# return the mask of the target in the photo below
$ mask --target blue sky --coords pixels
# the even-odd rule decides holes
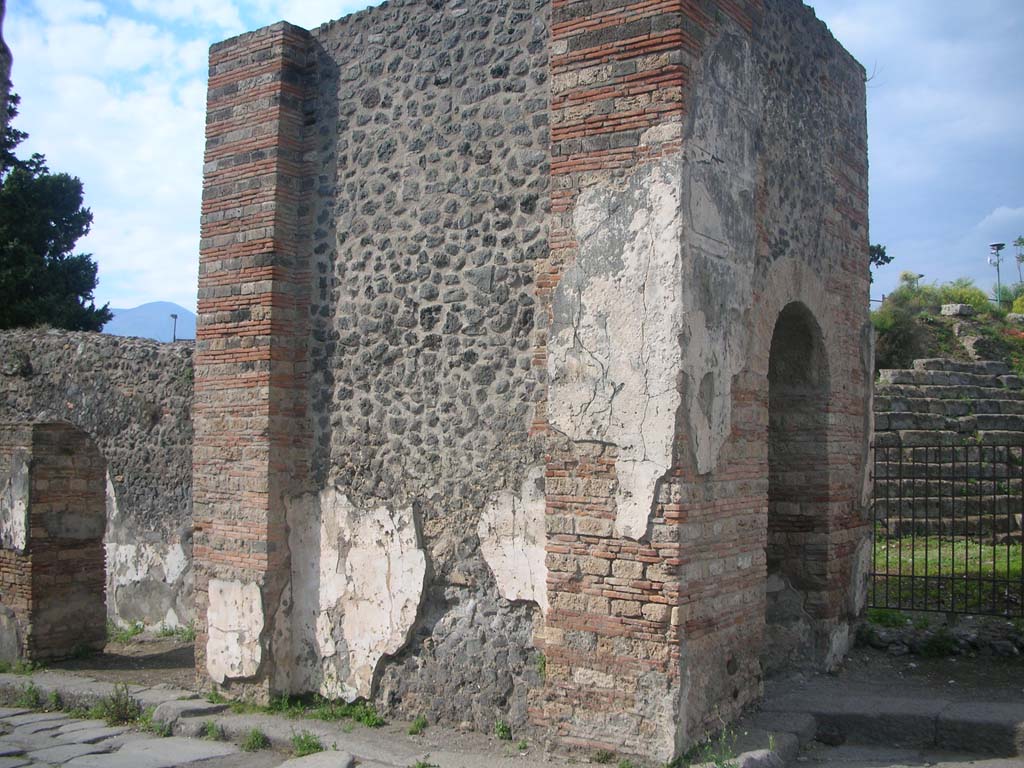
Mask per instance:
[[[52,169],[79,175],[95,217],[92,233],[80,243],[80,250],[93,253],[101,267],[97,301],[128,308],[147,301],[168,300],[195,309],[207,49],[210,43],[282,19],[308,28],[359,9],[367,3],[317,0],[118,0],[9,0],[4,34],[15,57],[12,81],[23,102],[16,126],[32,134],[23,149],[45,153]],[[1010,0],[820,0],[811,4],[837,37],[868,70],[871,241],[885,244],[895,261],[876,275],[873,297],[892,289],[903,270],[924,274],[927,282],[970,276],[986,289],[995,283],[995,272],[986,262],[990,241],[1012,242],[1024,227],[1024,1]],[[1004,280],[1017,280],[1012,244],[1003,267]]]

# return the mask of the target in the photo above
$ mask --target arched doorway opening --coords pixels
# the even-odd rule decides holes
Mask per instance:
[[[825,617],[828,576],[828,506],[830,492],[827,423],[830,384],[827,357],[819,325],[806,306],[796,301],[783,308],[774,328],[769,357],[768,500],[766,554],[766,628],[761,667],[768,675],[792,664],[816,663],[815,632],[817,621]]]
[[[6,661],[59,659],[104,648],[106,630],[104,536],[106,522],[105,491],[106,463],[90,436],[69,424],[57,422],[36,424],[0,424],[0,659]]]

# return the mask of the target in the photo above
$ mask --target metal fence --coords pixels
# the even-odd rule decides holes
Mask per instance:
[[[869,607],[906,610],[1024,617],[1024,570],[1022,566],[1022,518],[1024,511],[1024,441],[1012,443],[984,442],[980,444],[941,445],[905,444],[894,433],[879,435],[874,446],[874,470],[872,570],[868,596]]]

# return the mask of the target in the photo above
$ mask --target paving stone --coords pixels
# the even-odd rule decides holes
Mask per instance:
[[[0,757],[0,768],[19,768],[30,765],[31,761],[26,757],[16,757],[7,756],[3,757]]]
[[[159,739],[150,739],[128,742],[117,751],[105,754],[94,754],[75,758],[64,764],[70,768],[172,768],[237,753],[235,745],[174,737]]]
[[[64,763],[74,758],[90,754],[105,753],[109,751],[109,747],[86,744],[66,744],[35,751],[28,753],[28,757],[35,761],[51,764]]]
[[[24,748],[19,745],[11,743],[3,739],[0,739],[0,757],[4,757],[24,753]]]
[[[23,714],[30,713],[30,710],[22,708],[16,708],[0,707],[0,720]]]
[[[127,733],[129,729],[122,727],[110,727],[102,726],[83,729],[66,733],[61,733],[53,737],[56,743],[63,744],[79,743],[82,744],[95,744]]]
[[[226,704],[216,704],[199,699],[179,700],[168,701],[157,706],[153,714],[154,721],[173,724],[181,717],[201,717],[216,714],[225,710],[227,706]]]
[[[89,720],[73,720],[60,727],[59,733],[71,733],[75,731],[93,729],[107,726],[105,720],[91,719]]]
[[[16,727],[38,723],[62,720],[66,721],[70,719],[65,714],[57,712],[31,712],[24,714],[18,715],[7,718],[6,722]]]
[[[347,753],[332,751],[327,751],[288,760],[281,764],[278,768],[351,768],[356,764],[353,756]]]
[[[52,731],[56,731],[62,726],[62,721],[56,720],[25,724],[17,727],[13,730],[12,734],[31,734],[48,732]]]

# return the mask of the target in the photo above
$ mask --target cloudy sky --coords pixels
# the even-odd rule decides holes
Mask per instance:
[[[366,1],[322,0],[9,0],[4,34],[15,57],[12,81],[23,102],[16,125],[32,135],[22,148],[46,154],[51,168],[80,176],[95,219],[91,234],[80,243],[80,250],[93,253],[101,267],[97,301],[121,308],[161,299],[195,309],[207,48],[209,43],[283,19],[307,28],[366,6]],[[895,261],[876,275],[873,297],[890,290],[903,270],[923,273],[929,282],[970,276],[986,289],[995,283],[995,270],[986,263],[990,241],[1012,242],[1024,228],[1024,1],[1010,0],[819,0],[811,3],[839,40],[865,65],[871,79],[868,84],[872,242],[885,244]],[[1010,244],[1003,278],[1017,280],[1017,269]]]

